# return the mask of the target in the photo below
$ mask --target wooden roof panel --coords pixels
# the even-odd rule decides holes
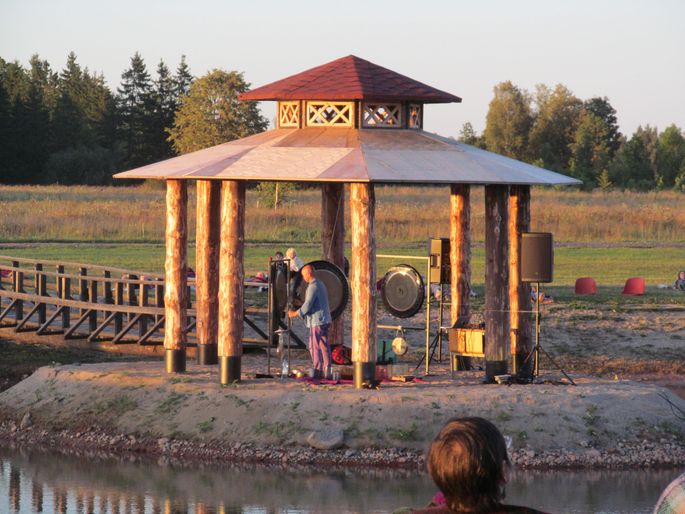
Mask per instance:
[[[441,183],[565,185],[576,185],[582,183],[575,179],[427,132],[412,130],[351,129],[329,127],[325,128],[280,129],[238,140],[115,175],[116,178],[191,179],[216,179],[294,181],[383,182],[424,184]]]

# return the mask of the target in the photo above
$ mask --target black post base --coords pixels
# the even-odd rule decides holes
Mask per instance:
[[[166,349],[165,353],[165,357],[166,373],[178,373],[186,371],[186,353],[185,349],[175,350]]]
[[[532,360],[528,355],[524,354],[518,354],[514,355],[516,370],[516,378],[521,381],[526,382],[532,381],[533,377],[533,371]]]
[[[506,359],[505,361],[485,361],[485,381],[488,383],[494,383],[495,381],[494,377],[497,375],[504,375],[508,373],[508,368]]]
[[[242,381],[241,380],[241,356],[233,356],[225,357],[223,356],[219,358],[220,370],[220,383],[223,385],[228,385]]]
[[[362,389],[364,383],[374,382],[375,378],[376,362],[354,362],[353,366],[353,371],[354,385],[356,389]]]
[[[197,356],[197,363],[201,365],[214,365],[218,364],[218,359],[217,344],[198,344],[196,352]]]

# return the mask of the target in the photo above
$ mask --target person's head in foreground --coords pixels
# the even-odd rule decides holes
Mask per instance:
[[[431,443],[427,462],[429,474],[445,497],[447,505],[452,512],[487,512],[496,511],[504,497],[504,486],[507,480],[510,463],[504,438],[495,425],[485,419],[476,417],[450,419]]]

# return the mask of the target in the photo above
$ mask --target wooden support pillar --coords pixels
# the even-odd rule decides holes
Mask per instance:
[[[167,180],[166,203],[166,217],[165,300],[165,330],[164,339],[166,370],[169,373],[185,371],[186,367],[186,335],[185,331],[186,323],[187,289],[186,285],[187,271],[187,182],[180,180]]]
[[[531,288],[529,283],[522,283],[521,278],[521,245],[522,233],[530,231],[530,185],[516,185],[510,187],[509,198],[509,291],[511,335],[510,349],[512,373],[523,379],[532,380],[532,365],[533,359],[529,358],[533,348],[533,342],[531,330],[532,322]]]
[[[375,364],[377,359],[376,281],[376,251],[374,222],[375,200],[374,185],[369,183],[351,183],[350,188],[350,199],[352,250],[351,275],[352,310],[352,358],[354,365],[354,382],[356,388],[362,388],[363,383],[375,379]]]
[[[462,326],[469,322],[470,314],[471,270],[471,227],[470,204],[470,186],[466,184],[452,184],[450,188],[450,252],[451,274],[451,306],[450,310],[452,326]],[[457,370],[468,370],[471,366],[471,357],[458,357],[457,362]]]
[[[344,239],[345,235],[344,218],[344,183],[325,183],[321,185],[322,191],[322,258],[333,263],[344,271]],[[342,315],[330,324],[329,339],[331,345],[344,344],[344,316]]]
[[[219,255],[221,218],[221,181],[197,180],[196,244],[196,325],[198,343],[197,352],[197,362],[204,365],[217,364],[218,360],[217,346],[218,326]]]
[[[486,272],[485,309],[485,377],[487,381],[494,381],[494,375],[507,374],[508,366],[510,339],[510,329],[509,296],[508,291],[509,283],[508,272],[509,268],[508,253],[508,202],[509,190],[508,186],[493,185],[485,187],[485,250]]]
[[[240,381],[241,377],[241,365],[244,307],[244,268],[243,264],[244,250],[245,196],[245,183],[241,181],[229,180],[222,183],[222,190],[220,250],[218,350],[220,369],[220,383],[224,385]]]

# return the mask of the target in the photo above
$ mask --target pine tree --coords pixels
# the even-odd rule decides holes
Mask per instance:
[[[124,167],[133,168],[150,163],[154,160],[151,150],[151,133],[154,132],[152,117],[154,109],[154,100],[151,79],[141,55],[137,51],[131,59],[130,68],[124,71],[117,96],[120,121],[119,128],[125,147]]]
[[[194,79],[186,62],[186,56],[182,54],[181,59],[174,78],[174,84],[176,101],[180,103],[180,99],[188,94],[192,83]]]
[[[160,61],[157,68],[157,77],[154,83],[154,110],[153,117],[154,119],[153,130],[151,134],[151,159],[155,161],[167,158],[174,155],[173,149],[168,139],[168,130],[172,127],[177,105],[176,87],[174,79],[171,75],[168,68],[164,62]]]

